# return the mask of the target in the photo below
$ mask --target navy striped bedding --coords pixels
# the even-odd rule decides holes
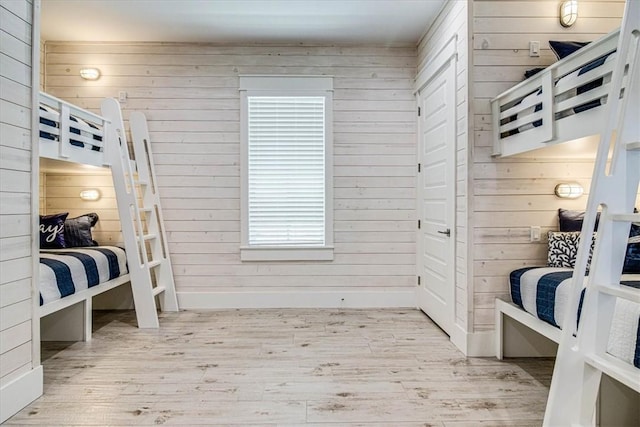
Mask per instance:
[[[97,126],[91,123],[74,116],[69,117],[71,123],[69,128],[70,136],[69,141],[71,145],[78,147],[85,147],[85,143],[73,137],[75,135],[82,136],[93,140],[99,142],[103,141],[103,137],[92,131],[102,131]],[[59,112],[45,105],[40,104],[39,108],[40,112],[39,123],[45,126],[40,126],[39,134],[40,138],[55,141],[59,141],[59,134],[53,133],[51,128],[59,129],[60,125]],[[93,145],[89,144],[92,151],[103,151],[101,144]],[[43,113],[47,114],[47,117],[43,117]]]
[[[510,290],[513,303],[538,318],[558,328],[563,324],[566,304],[569,297],[569,289],[571,285],[572,269],[551,267],[529,267],[513,271],[510,275]],[[612,328],[607,351],[611,354],[623,360],[640,368],[640,305],[629,301],[618,299],[612,323]],[[620,283],[624,285],[640,288],[640,275],[624,274]],[[584,289],[581,295],[580,307],[584,295]],[[576,322],[580,314],[580,309],[576,316]]]
[[[615,60],[615,51],[605,55],[562,77],[555,82],[556,92],[560,95],[555,102],[563,100],[569,96],[573,97],[587,92],[601,86],[610,81],[611,77],[609,76],[599,78],[575,88],[575,81],[580,76],[610,61]],[[513,105],[514,106],[539,98],[539,102],[515,115],[502,119],[500,124],[503,125],[542,110],[542,88],[528,95]],[[598,99],[592,100],[564,111],[555,113],[555,120],[586,111],[604,104],[606,100],[606,95]],[[542,126],[543,119],[539,119],[501,134],[501,139],[513,135],[538,127]]]
[[[54,301],[116,278],[127,273],[126,254],[122,248],[110,246],[70,248],[53,250],[40,250],[40,305]]]

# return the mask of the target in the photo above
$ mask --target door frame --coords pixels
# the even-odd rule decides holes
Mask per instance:
[[[438,325],[453,339],[458,333],[455,320],[456,304],[456,212],[457,206],[456,195],[457,175],[456,171],[457,133],[456,95],[457,69],[456,65],[457,61],[457,34],[454,34],[442,48],[438,51],[436,55],[421,68],[416,78],[414,94],[416,98],[417,108],[422,106],[422,91],[433,79],[445,73],[447,81],[453,81],[453,116],[452,120],[453,130],[453,143],[447,149],[447,162],[453,166],[448,169],[446,180],[453,185],[449,186],[449,193],[451,208],[446,219],[451,231],[449,252],[447,257],[450,261],[447,266],[447,276],[451,281],[451,286],[448,293],[449,305],[447,312],[447,325]],[[419,277],[422,270],[422,229],[416,229],[416,272]],[[422,188],[420,171],[416,176],[416,214],[418,219],[422,219]],[[422,126],[422,118],[418,116],[416,145],[418,165],[423,163],[421,142]],[[416,281],[416,303],[418,299],[418,292],[425,292],[419,288],[425,285]]]

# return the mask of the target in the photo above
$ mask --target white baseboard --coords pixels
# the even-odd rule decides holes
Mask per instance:
[[[461,326],[457,324],[454,324],[453,328],[450,334],[450,340],[466,357],[467,353],[467,332],[463,330]]]
[[[495,357],[495,331],[481,331],[467,334],[467,351],[466,355],[469,357]]]
[[[466,357],[491,357],[495,356],[495,343],[494,345],[495,336],[494,331],[484,331],[472,333],[465,332],[459,325],[454,325],[454,329],[450,336],[451,341]]]
[[[38,366],[3,386],[0,390],[0,423],[2,423],[29,404],[35,400],[43,394],[43,370],[42,366]]]
[[[347,288],[345,289],[324,291],[288,290],[259,290],[208,292],[178,292],[177,296],[180,309],[217,309],[240,308],[388,308],[401,308],[415,307],[415,293],[413,288],[386,288],[382,290],[364,290],[356,288]]]

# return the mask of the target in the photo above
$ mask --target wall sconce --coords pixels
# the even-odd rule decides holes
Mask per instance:
[[[569,27],[573,25],[576,21],[578,16],[578,4],[577,0],[566,0],[561,3],[560,8],[559,18],[560,22],[563,27]]]
[[[80,70],[80,75],[83,79],[88,80],[97,80],[100,76],[100,70],[96,68],[84,68]]]
[[[576,199],[580,197],[584,194],[584,190],[582,186],[578,183],[561,183],[556,186],[554,190],[555,195],[560,198]]]
[[[97,189],[85,189],[80,192],[80,198],[85,201],[96,201],[100,199],[101,195],[99,190]]]

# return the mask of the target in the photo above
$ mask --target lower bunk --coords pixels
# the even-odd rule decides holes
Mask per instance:
[[[510,287],[511,301],[496,300],[496,318],[497,342],[496,353],[500,360],[504,355],[503,316],[508,316],[556,343],[560,340],[560,325],[564,323],[565,308],[570,297],[570,289],[573,270],[569,268],[555,267],[529,267],[513,271],[510,276]],[[640,368],[640,305],[624,300],[617,300],[607,352],[619,359]],[[621,285],[640,288],[640,274],[622,274]],[[579,310],[575,321],[579,321]]]
[[[502,360],[505,356],[520,357],[555,357],[561,336],[560,326],[563,322],[571,285],[572,269],[560,267],[529,267],[513,271],[510,276],[510,289],[511,301],[497,299],[495,315],[496,327],[496,357]],[[607,351],[613,356],[640,369],[640,304],[617,300]],[[608,377],[603,376],[599,401],[596,413],[596,425],[637,426],[640,421],[640,414],[638,410],[638,394],[630,388]],[[640,288],[640,274],[622,274],[621,285]],[[575,320],[579,322],[579,312]]]
[[[113,246],[92,246],[57,249],[43,249],[40,253],[40,280],[39,285],[40,299],[39,318],[46,318],[50,321],[41,322],[41,338],[45,340],[66,341],[91,340],[92,322],[92,298],[130,281],[125,251],[121,248]]]

